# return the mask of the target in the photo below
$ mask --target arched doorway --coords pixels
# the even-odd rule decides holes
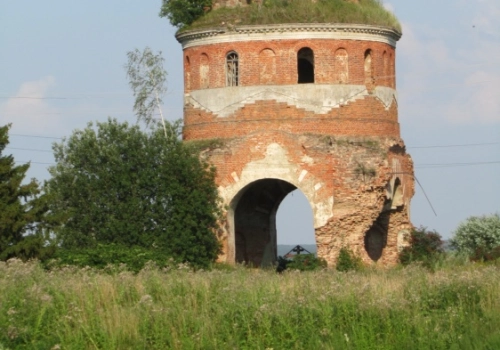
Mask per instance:
[[[294,185],[288,182],[278,179],[267,178],[255,181],[244,187],[233,199],[231,207],[234,208],[234,228],[235,262],[248,264],[256,267],[273,265],[277,257],[277,236],[276,215],[279,207],[283,200],[288,194],[296,189]]]
[[[298,81],[299,84],[310,83],[315,83],[314,74],[314,53],[310,48],[306,47],[299,50],[297,54],[297,59]]]

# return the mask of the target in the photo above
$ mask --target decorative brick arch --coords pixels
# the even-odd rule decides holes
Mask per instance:
[[[335,51],[334,56],[335,60],[334,63],[335,75],[334,82],[341,84],[345,84],[349,83],[349,56],[347,52],[344,48],[340,48]]]
[[[260,84],[265,85],[273,84],[275,82],[276,68],[276,56],[274,51],[269,48],[264,48],[259,54],[259,63],[260,69],[259,80]]]

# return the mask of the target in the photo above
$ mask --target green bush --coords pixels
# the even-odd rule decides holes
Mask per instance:
[[[497,246],[497,247],[490,249],[479,248],[475,250],[473,254],[470,256],[470,260],[476,262],[486,262],[495,261],[499,259],[500,259],[500,246]]]
[[[54,146],[56,165],[49,168],[52,178],[46,183],[45,190],[50,197],[50,214],[62,218],[54,231],[61,247],[70,251],[77,251],[81,249],[100,249],[99,245],[109,246],[113,244],[125,247],[141,247],[147,250],[162,251],[164,255],[197,267],[205,268],[215,261],[221,248],[215,234],[220,216],[220,200],[215,182],[215,169],[200,159],[178,139],[177,133],[173,131],[165,136],[163,129],[157,126],[146,133],[136,126],[110,119],[95,126],[91,123],[83,130],[76,130],[69,138]]]
[[[212,0],[163,0],[161,9],[160,13],[160,17],[167,17],[171,24],[177,27],[183,27],[189,25],[204,14],[205,8],[212,6]]]
[[[351,270],[355,271],[359,270],[362,266],[361,259],[354,254],[350,249],[346,247],[342,247],[339,252],[339,254],[336,266],[336,270],[342,272],[346,272]]]
[[[500,246],[500,214],[492,214],[494,215],[472,216],[467,219],[458,226],[451,241],[452,246],[458,251],[468,254],[473,260],[491,260],[497,253],[493,250],[498,250]]]
[[[324,259],[316,257],[314,254],[296,254],[293,258],[287,259],[282,257],[278,257],[278,263],[277,272],[281,272],[287,269],[303,271],[312,271],[325,268],[327,267],[327,263]]]
[[[164,252],[160,250],[148,249],[139,246],[129,247],[117,244],[98,244],[96,247],[80,249],[58,249],[53,259],[44,261],[45,268],[51,268],[69,265],[84,267],[88,266],[93,268],[102,269],[112,266],[119,267],[123,267],[127,270],[137,272],[144,268],[147,263],[152,262],[160,268],[166,267],[175,264],[174,260]]]
[[[428,231],[426,227],[420,227],[412,230],[409,241],[409,245],[403,249],[399,255],[400,264],[407,265],[414,262],[419,262],[430,269],[438,259],[441,257],[444,252],[443,247],[443,242],[440,234],[435,231]]]

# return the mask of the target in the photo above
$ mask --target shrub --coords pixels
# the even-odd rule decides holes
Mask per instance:
[[[500,214],[492,214],[494,215],[472,216],[467,219],[458,226],[451,241],[452,246],[460,252],[463,252],[469,255],[471,259],[482,260],[490,260],[497,254],[493,251],[498,251],[500,246]]]
[[[161,9],[160,13],[160,17],[167,17],[171,24],[177,27],[181,27],[189,25],[204,14],[204,10],[212,5],[212,0],[163,0]]]
[[[129,247],[118,244],[98,244],[96,247],[80,249],[59,249],[55,255],[55,259],[43,262],[46,268],[50,268],[68,265],[72,265],[80,267],[84,267],[88,266],[93,268],[102,269],[112,266],[122,266],[131,271],[138,272],[145,267],[147,263],[152,262],[157,266],[161,268],[174,264],[174,260],[163,251],[144,248],[139,246]]]
[[[74,131],[71,136],[60,144],[54,145],[56,165],[50,168],[51,178],[46,184],[45,188],[51,199],[50,203],[51,215],[62,217],[60,225],[54,230],[62,248],[72,251],[83,249],[93,249],[99,246],[114,244],[127,247],[141,247],[147,249],[162,251],[164,255],[197,267],[208,267],[218,256],[220,245],[215,234],[220,214],[218,190],[215,184],[215,169],[192,153],[177,137],[176,132],[165,136],[161,127],[155,127],[149,132],[142,131],[139,127],[109,119],[107,123],[100,123],[94,128],[92,124],[83,130]]]
[[[351,270],[355,271],[361,269],[362,265],[361,259],[354,254],[350,249],[346,247],[342,247],[339,252],[339,254],[336,266],[336,270],[342,272],[346,272]]]
[[[327,264],[326,260],[317,257],[313,254],[299,254],[290,259],[287,259],[282,257],[278,257],[278,261],[277,272],[282,272],[287,269],[290,269],[302,271],[311,271],[326,268]]]
[[[425,267],[430,267],[434,264],[444,251],[443,248],[443,242],[440,234],[435,231],[428,231],[426,227],[422,227],[415,229],[413,229],[410,236],[409,245],[402,250],[399,256],[399,260],[404,266],[414,262],[421,262]]]
[[[475,250],[473,254],[470,256],[470,260],[476,262],[486,262],[495,261],[499,259],[500,259],[500,246],[497,246],[497,247],[487,250],[483,248],[479,248]]]

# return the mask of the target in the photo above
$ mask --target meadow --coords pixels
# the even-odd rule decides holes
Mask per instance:
[[[367,269],[362,271],[341,273],[331,269],[311,272],[286,271],[282,274],[267,270],[220,266],[209,271],[193,271],[183,266],[167,269],[148,266],[135,274],[118,267],[99,270],[87,268],[64,267],[46,271],[36,262],[23,263],[19,259],[0,263],[0,349],[264,349],[500,349],[500,270],[498,265],[463,263],[444,264],[432,272],[417,265],[384,270]]]

